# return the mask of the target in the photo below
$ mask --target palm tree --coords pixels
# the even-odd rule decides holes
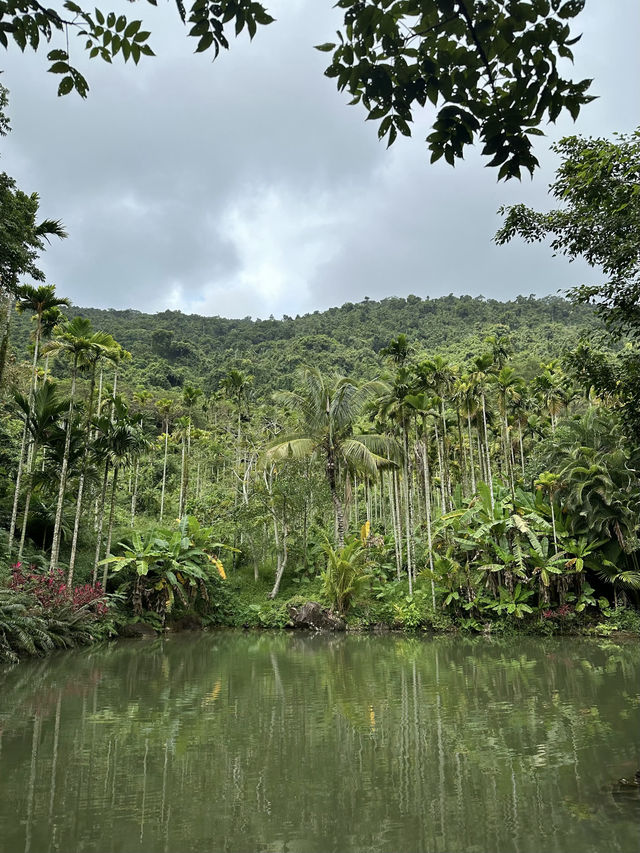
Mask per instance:
[[[104,462],[105,468],[99,520],[99,527],[96,544],[96,550],[93,575],[95,584],[100,558],[108,470],[112,470],[111,494],[105,553],[105,557],[109,558],[115,512],[118,477],[120,469],[131,457],[139,446],[137,431],[137,423],[129,417],[128,409],[120,396],[116,396],[109,416],[103,415],[94,422],[97,431],[96,448],[97,455]],[[108,566],[105,562],[102,584],[106,587]]]
[[[55,338],[47,346],[47,352],[61,353],[72,359],[72,377],[65,436],[65,444],[60,479],[49,570],[53,573],[57,566],[60,544],[60,528],[67,481],[72,425],[74,409],[77,374],[80,360],[91,347],[91,339],[93,332],[90,321],[81,317],[76,317],[66,322],[59,327]]]
[[[191,449],[192,423],[192,411],[195,404],[202,395],[202,390],[187,383],[183,389],[183,401],[184,405],[187,410],[187,427],[182,439],[182,454],[181,477],[179,508],[179,515],[181,518],[185,510],[187,498],[187,492],[189,480],[189,465]]]
[[[37,287],[29,285],[25,285],[17,289],[17,301],[16,308],[21,313],[28,311],[34,312],[36,319],[36,328],[34,336],[34,349],[29,397],[29,407],[31,405],[37,385],[37,364],[40,353],[43,325],[43,316],[45,312],[57,309],[62,305],[70,306],[69,299],[55,296],[55,287],[51,285],[41,285]],[[8,546],[8,553],[10,557],[14,537],[22,475],[27,447],[27,421],[25,420],[18,463],[11,521],[10,526]]]
[[[27,269],[24,265],[24,251],[19,251],[14,262],[9,263],[8,278],[6,272],[0,284],[0,290],[5,290],[8,294],[7,310],[2,339],[0,346],[0,388],[2,384],[8,349],[11,318],[13,311],[15,297],[19,294],[18,276],[27,271],[36,279],[43,279],[42,275],[30,261]],[[45,219],[37,225],[33,223],[28,224],[28,234],[21,249],[27,249],[27,255],[34,257],[33,250],[40,250],[44,248],[44,241],[49,242],[51,237],[66,238],[67,234],[61,222],[57,220]],[[38,202],[37,194],[33,194],[32,199]]]
[[[415,411],[415,407],[409,398],[413,379],[412,373],[406,367],[400,367],[397,372],[392,386],[377,400],[378,417],[398,422],[401,431],[403,452],[402,457],[404,486],[406,539],[407,571],[409,579],[410,594],[413,594],[413,580],[415,576],[415,565],[413,557],[413,476],[412,455],[409,450],[409,428],[410,420]]]
[[[314,457],[322,460],[335,512],[338,546],[344,547],[345,527],[344,510],[338,487],[342,470],[354,469],[373,476],[383,467],[393,465],[392,458],[397,457],[397,446],[390,438],[374,434],[353,434],[353,427],[368,400],[387,389],[383,383],[375,381],[358,385],[345,377],[326,377],[317,368],[307,368],[302,371],[300,389],[295,392],[280,392],[278,400],[289,406],[298,416],[300,423],[299,431],[285,439],[281,438],[267,450],[267,457],[273,459]]]
[[[490,352],[483,355],[479,356],[474,359],[474,364],[475,370],[470,374],[470,379],[478,390],[480,395],[483,424],[483,429],[486,459],[486,469],[490,494],[491,505],[493,509],[493,478],[487,424],[486,395],[487,384],[493,371],[493,356]]]
[[[499,372],[490,376],[490,381],[495,385],[497,392],[498,409],[502,417],[504,453],[505,476],[510,481],[512,493],[514,488],[514,478],[510,453],[511,441],[509,433],[508,412],[510,404],[516,404],[521,400],[523,382],[514,369],[508,366],[502,366]]]
[[[168,454],[169,426],[170,416],[173,411],[175,405],[175,401],[169,398],[164,398],[157,401],[156,406],[163,419],[164,435],[164,454],[161,493],[160,515],[159,520],[162,521],[164,512],[165,495],[166,485],[166,478]]]
[[[97,331],[90,336],[88,349],[83,355],[83,366],[90,371],[90,384],[85,423],[85,444],[76,500],[76,508],[67,579],[67,587],[72,586],[84,492],[84,486],[86,481],[89,458],[92,419],[97,367],[98,363],[102,363],[104,360],[114,362],[119,358],[120,347],[111,335],[101,331]]]
[[[399,334],[396,339],[392,339],[387,346],[380,350],[380,355],[388,357],[397,367],[403,367],[410,354],[410,347],[406,334]]]
[[[32,463],[36,460],[39,447],[46,441],[52,430],[57,424],[60,416],[67,406],[66,402],[58,399],[55,387],[50,383],[45,383],[31,395],[29,399],[16,394],[16,401],[24,417],[25,423],[30,434],[32,446]],[[21,562],[24,547],[30,506],[34,483],[33,476],[33,463],[28,471],[27,488],[20,541],[17,558]]]

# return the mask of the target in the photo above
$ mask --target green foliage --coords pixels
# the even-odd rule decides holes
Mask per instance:
[[[178,530],[157,527],[144,534],[134,530],[131,535],[130,542],[121,542],[122,555],[108,557],[102,562],[110,566],[113,574],[124,572],[126,576],[119,588],[129,596],[135,614],[140,615],[144,609],[155,611],[163,618],[173,610],[176,599],[185,607],[195,606],[199,600],[207,603],[218,580],[224,577],[224,570],[216,552],[225,546],[214,541],[210,529],[202,528],[195,518],[185,517],[179,521]]]
[[[531,136],[541,135],[540,125],[549,118],[552,122],[566,109],[575,120],[582,106],[593,99],[587,93],[591,80],[572,83],[558,74],[557,57],[572,59],[571,47],[580,37],[573,37],[568,22],[582,10],[584,1],[560,4],[547,2],[517,3],[493,0],[479,4],[437,0],[430,2],[389,2],[385,0],[343,0],[338,4],[345,12],[339,43],[318,45],[320,51],[334,53],[326,75],[335,79],[339,90],[345,90],[366,109],[368,119],[379,122],[377,135],[391,146],[399,133],[410,137],[414,110],[430,102],[438,110],[428,142],[432,162],[444,157],[452,166],[477,137],[483,145],[482,153],[490,157],[489,166],[499,167],[498,178],[520,177],[522,168],[532,172],[539,164],[532,151]]]
[[[341,548],[335,549],[327,542],[324,549],[327,559],[326,569],[322,572],[323,592],[331,607],[335,609],[341,614],[347,613],[353,600],[369,581],[370,577],[365,570],[365,551],[360,540],[354,539]]]
[[[60,602],[54,606],[44,607],[30,590],[0,589],[0,660],[16,661],[21,655],[36,655],[48,652],[56,648],[70,648],[77,645],[87,644],[110,635],[112,631],[112,621],[108,618],[97,619],[87,607],[74,607],[72,602]]]
[[[126,63],[130,59],[137,65],[143,56],[155,56],[148,40],[151,33],[142,29],[142,20],[130,20],[123,14],[85,9],[72,0],[65,0],[62,12],[41,6],[36,0],[22,2],[8,0],[3,4],[0,14],[0,44],[7,49],[10,38],[23,51],[28,47],[36,51],[53,41],[63,46],[48,51],[47,58],[51,63],[48,72],[62,76],[58,89],[58,96],[66,95],[74,90],[82,97],[86,97],[89,87],[84,75],[70,61],[68,35],[73,32],[81,41],[90,58],[98,57],[110,64],[119,54]],[[188,12],[182,2],[177,3],[177,9],[183,24],[190,24],[188,35],[197,40],[196,53],[213,48],[216,57],[221,48],[229,48],[226,25],[233,20],[236,36],[246,27],[252,39],[258,26],[271,23],[273,19],[261,4],[250,0],[222,0],[216,4],[195,0]],[[156,0],[148,0],[153,5],[157,5]]]

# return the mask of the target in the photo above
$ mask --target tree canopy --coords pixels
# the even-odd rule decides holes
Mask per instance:
[[[532,173],[539,164],[532,150],[531,136],[542,135],[541,123],[556,120],[565,109],[575,120],[582,106],[593,99],[587,94],[591,80],[565,80],[558,71],[558,59],[572,59],[572,47],[578,40],[569,23],[583,10],[584,0],[352,0],[338,0],[345,17],[336,42],[317,45],[318,50],[333,54],[325,75],[335,79],[339,90],[350,92],[353,104],[362,104],[369,120],[378,122],[378,136],[392,145],[398,134],[409,136],[415,110],[431,103],[435,112],[427,141],[432,162],[443,157],[452,166],[477,139],[499,178],[520,177],[522,168]],[[143,28],[143,22],[112,11],[90,10],[71,0],[46,8],[36,0],[1,0],[0,5],[0,44],[6,48],[12,40],[22,51],[49,46],[50,72],[61,76],[57,94],[66,95],[73,91],[86,98],[89,88],[87,80],[71,60],[68,36],[74,32],[90,56],[111,63],[118,55],[137,64],[141,58],[155,55],[150,43],[151,32]],[[196,43],[195,52],[213,51],[215,59],[221,48],[228,49],[230,28],[238,35],[246,29],[252,39],[259,28],[274,20],[262,4],[253,0],[195,0],[190,7],[176,0],[178,16]]]
[[[579,302],[594,303],[608,324],[616,331],[640,336],[640,128],[630,135],[619,134],[614,141],[602,138],[566,137],[551,148],[563,158],[548,192],[563,206],[547,213],[536,212],[521,204],[499,210],[506,217],[503,226],[496,235],[496,243],[503,244],[518,236],[529,242],[538,242],[550,238],[553,251],[565,255],[572,260],[582,256],[592,267],[600,268],[608,280],[600,285],[579,285],[569,294]]]

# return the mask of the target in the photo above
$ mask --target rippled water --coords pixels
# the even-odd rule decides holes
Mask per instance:
[[[640,768],[640,651],[636,644],[595,643],[571,639],[548,641],[516,640],[412,639],[389,636],[322,636],[219,632],[177,636],[155,641],[123,641],[101,648],[58,654],[42,661],[27,661],[0,675],[0,850],[5,851],[283,851],[467,851],[637,853],[639,847],[640,789],[623,788],[615,780]]]

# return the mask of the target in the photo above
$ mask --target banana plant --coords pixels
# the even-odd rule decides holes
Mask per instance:
[[[223,543],[213,542],[210,529],[200,526],[196,519],[185,517],[178,522],[178,530],[156,528],[145,534],[133,530],[129,542],[119,542],[122,554],[108,557],[101,564],[110,565],[113,575],[125,570],[135,571],[134,575],[126,580],[122,586],[130,593],[134,611],[137,615],[141,614],[146,603],[148,609],[159,613],[163,621],[175,605],[176,596],[185,607],[194,605],[199,597],[206,601],[210,600],[208,586],[215,575],[225,578],[224,568],[217,555],[220,549],[227,547]]]
[[[518,582],[512,592],[501,585],[499,591],[500,599],[491,607],[499,614],[505,612],[510,615],[515,615],[517,619],[522,619],[525,614],[533,613],[533,608],[525,602],[535,594],[533,590],[523,588],[523,586]]]

